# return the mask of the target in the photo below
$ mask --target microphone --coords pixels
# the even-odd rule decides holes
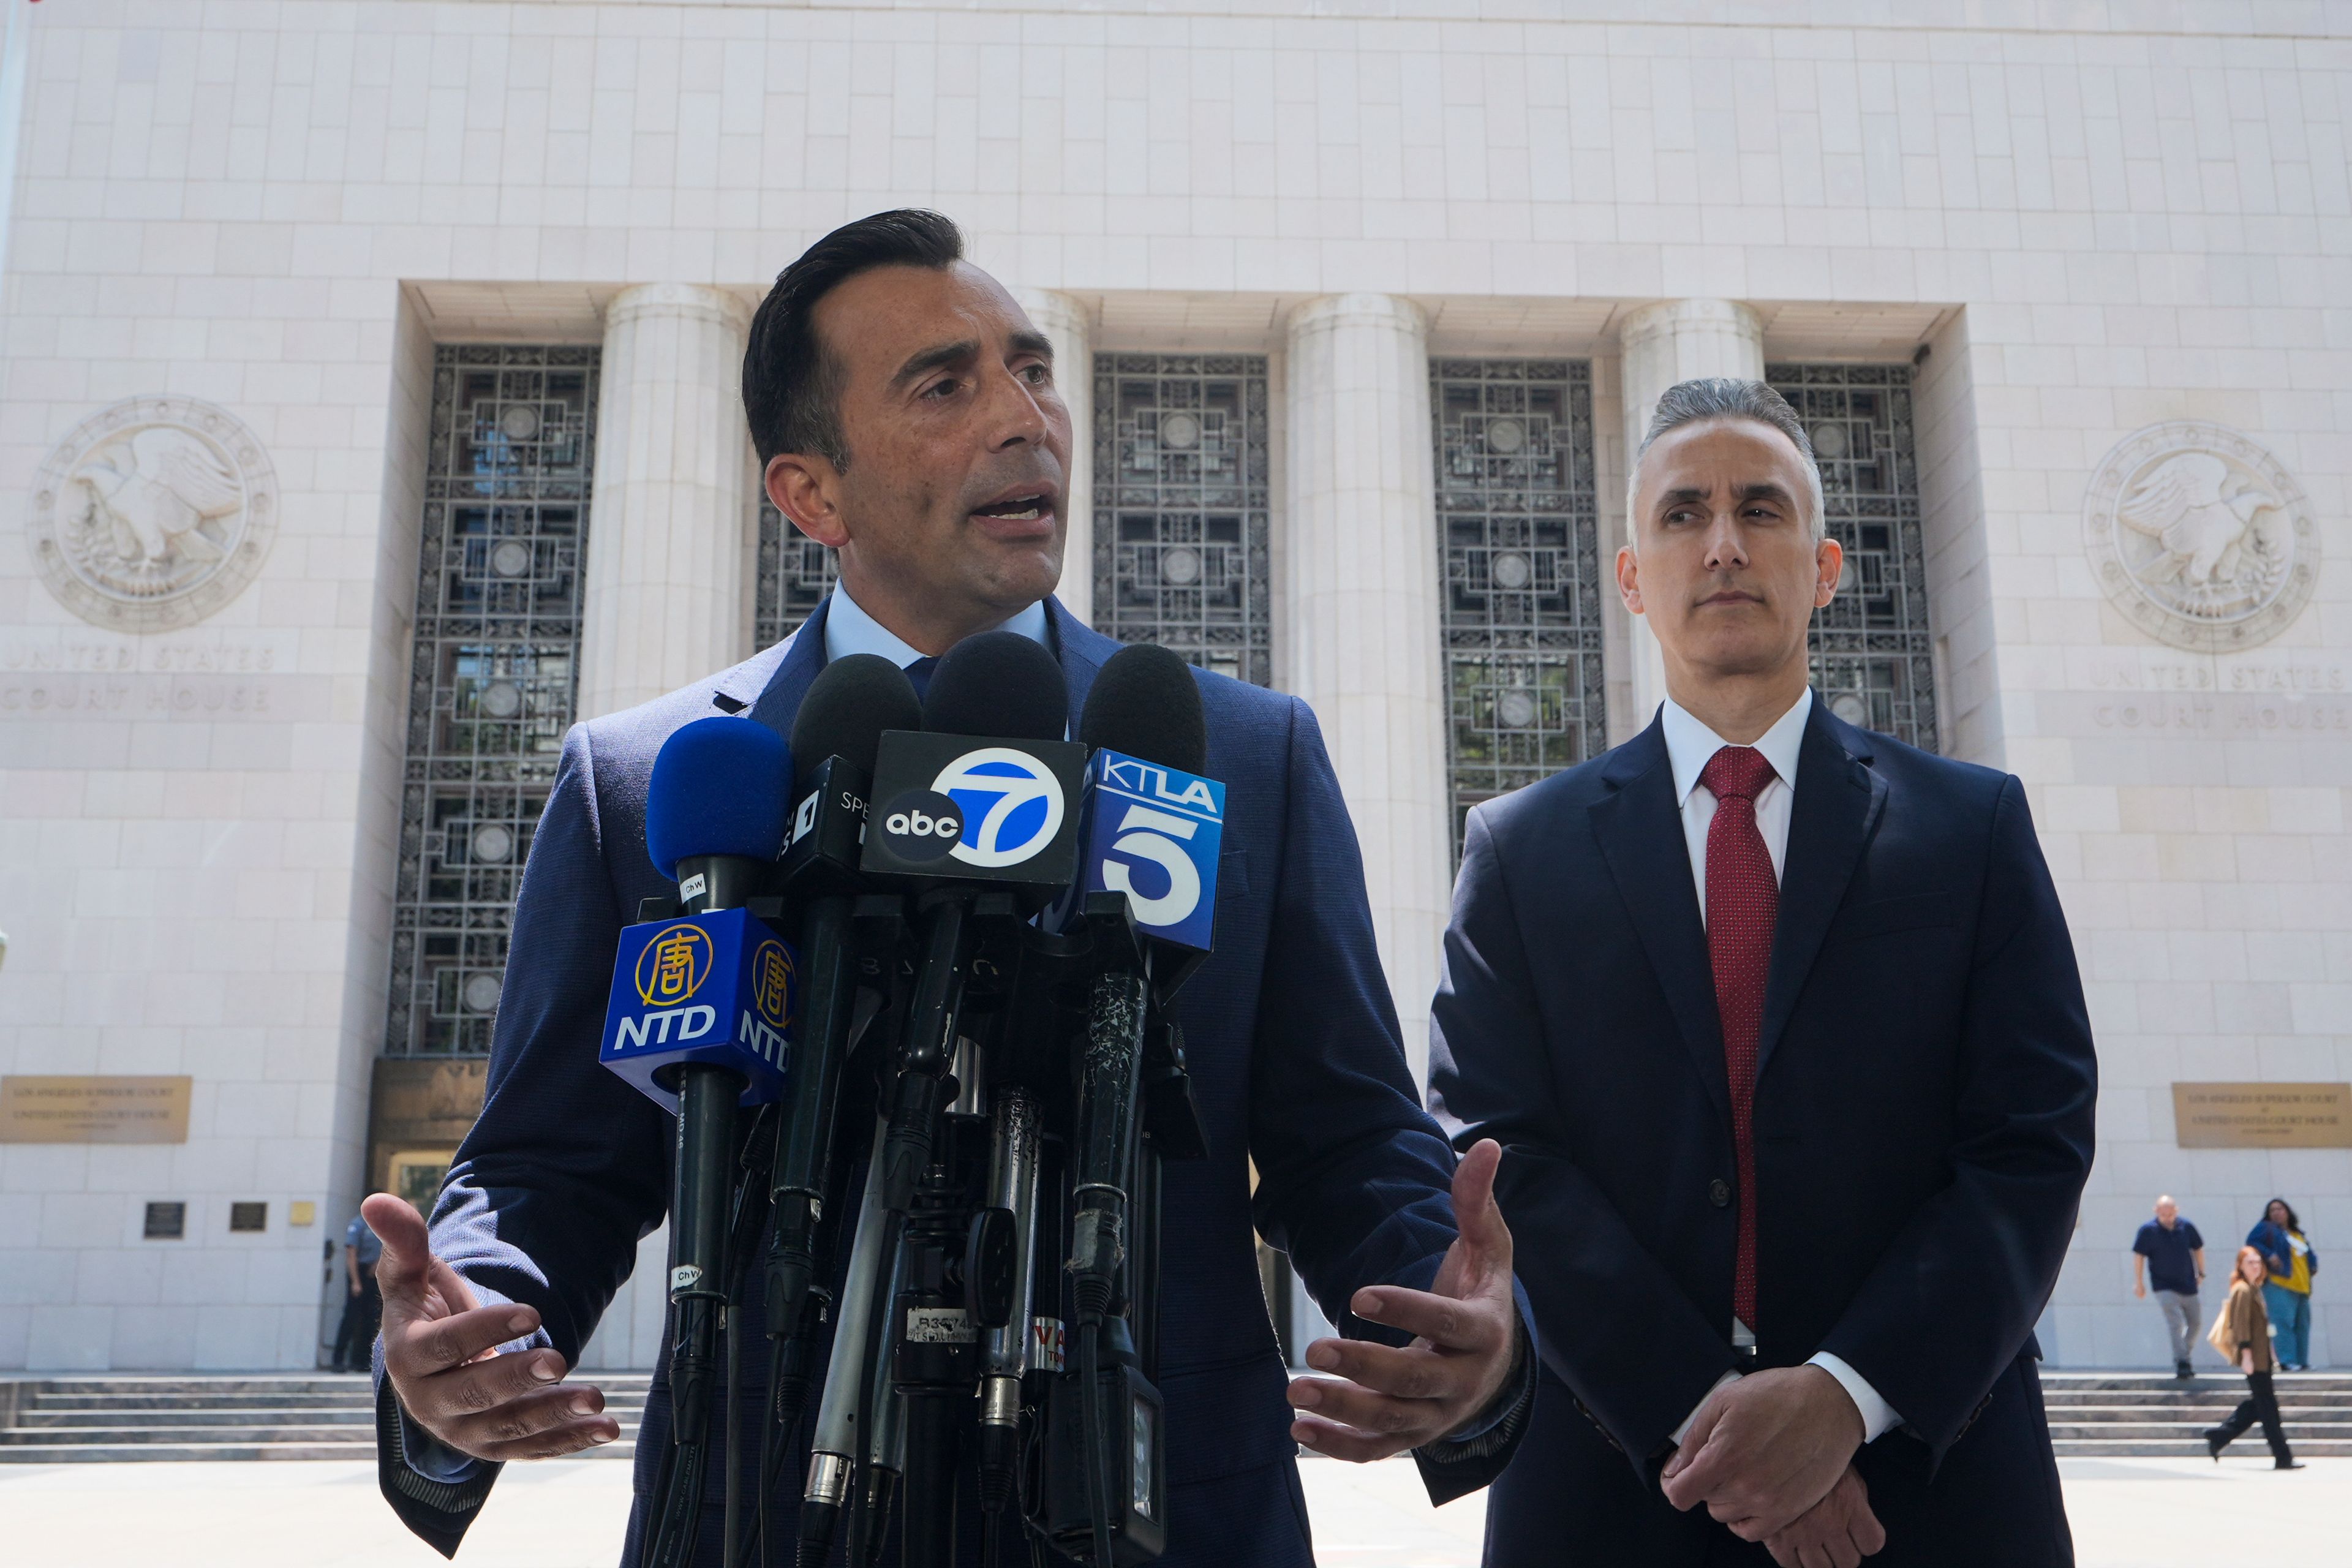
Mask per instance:
[[[953,1055],[956,1021],[973,942],[975,903],[990,883],[1033,893],[1058,892],[1076,870],[1076,811],[1084,750],[1065,741],[1068,705],[1061,669],[1044,647],[1011,632],[991,632],[965,638],[941,658],[924,706],[925,732],[887,734],[878,749],[875,789],[877,831],[869,836],[861,865],[870,873],[914,879],[923,889],[917,899],[919,968],[902,1021],[897,1086],[885,1154],[885,1205],[904,1213],[926,1163]]]
[[[793,1336],[820,1268],[814,1244],[824,1205],[842,1076],[856,1008],[852,902],[863,886],[856,866],[869,813],[870,779],[884,732],[919,728],[922,710],[902,669],[877,655],[851,655],[827,665],[810,688],[794,721],[791,754],[801,762],[790,847],[783,860],[786,885],[797,897],[805,977],[803,1013],[771,1182],[775,1225],[767,1279],[767,1331],[781,1343]]]
[[[1084,1438],[1083,1494],[1096,1568],[1150,1559],[1165,1546],[1164,1468],[1160,1398],[1136,1363],[1129,1338],[1110,1312],[1126,1253],[1137,1155],[1135,1133],[1147,1028],[1154,998],[1151,970],[1164,944],[1197,962],[1211,945],[1223,787],[1197,774],[1206,756],[1206,717],[1191,668],[1173,652],[1148,644],[1124,647],[1105,664],[1087,700],[1080,732],[1094,752],[1080,893],[1121,892],[1146,942],[1141,963],[1111,963],[1094,979],[1080,1076],[1069,1257],[1080,1361],[1079,1415]],[[1112,1334],[1113,1366],[1101,1364],[1107,1327]]]
[[[688,724],[671,735],[656,757],[646,796],[647,851],[656,867],[678,882],[684,918],[633,924],[621,933],[601,1058],[606,1066],[677,1111],[669,1297],[676,1316],[670,1377],[680,1495],[664,1498],[656,1557],[668,1558],[699,1491],[721,1317],[728,1297],[727,1234],[739,1105],[773,1100],[780,1091],[798,978],[792,952],[746,909],[782,846],[790,802],[791,757],[782,738],[755,720],[714,716]]]

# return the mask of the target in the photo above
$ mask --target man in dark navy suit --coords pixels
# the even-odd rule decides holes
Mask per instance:
[[[1668,695],[1654,725],[1625,746],[1472,813],[1433,1016],[1433,1102],[1462,1142],[1492,1137],[1507,1147],[1496,1184],[1540,1342],[1543,1382],[1528,1436],[1489,1497],[1488,1565],[1760,1563],[1847,1568],[1875,1552],[1885,1563],[2043,1568],[2073,1558],[2037,1379],[2032,1326],[2054,1284],[2092,1156],[2095,1062],[2069,935],[2016,778],[1932,756],[1841,721],[1808,688],[1807,623],[1842,575],[1807,433],[1786,403],[1761,383],[1685,382],[1662,398],[1634,466],[1620,591],[1661,645]]]
[[[384,1494],[417,1534],[452,1552],[503,1461],[573,1452],[618,1436],[596,1390],[562,1382],[667,1205],[671,1120],[595,1059],[616,935],[641,898],[670,890],[647,858],[642,813],[650,763],[665,738],[697,717],[739,711],[785,731],[825,661],[856,651],[890,656],[918,681],[963,636],[1003,626],[1056,652],[1075,713],[1115,644],[1076,621],[1048,596],[1061,572],[1070,418],[1055,385],[1051,347],[996,280],[961,260],[961,236],[937,214],[900,212],[862,220],[827,237],[782,275],[753,323],[743,390],[769,496],[805,533],[838,552],[841,586],[793,637],[739,667],[635,710],[575,727],[525,870],[484,1110],[452,1168],[429,1230],[396,1199],[368,1200],[385,1244],[378,1447]],[[1296,700],[1202,672],[1213,774],[1229,786],[1214,955],[1178,1005],[1211,1155],[1165,1172],[1160,1386],[1166,1401],[1171,1565],[1310,1563],[1293,1439],[1357,1460],[1414,1449],[1437,1499],[1482,1486],[1507,1458],[1530,1411],[1536,1379],[1513,1297],[1509,1239],[1492,1198],[1493,1146],[1460,1162],[1416,1101],[1372,938],[1358,847],[1312,713]],[[1336,1377],[1289,1393],[1257,1279],[1252,1221],[1358,1339],[1318,1342],[1307,1360]],[[657,1375],[638,1444],[628,1559],[635,1559],[669,1419],[666,1379]],[[738,1318],[747,1420],[757,1417],[766,1355],[755,1300]],[[698,1562],[718,1562],[719,1484],[712,1477]],[[797,1498],[773,1500],[787,1540]]]

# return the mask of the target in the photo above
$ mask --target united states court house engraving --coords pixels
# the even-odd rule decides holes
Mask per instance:
[[[2037,26],[2032,7],[1755,5],[1714,23],[1636,0],[1512,0],[1349,16],[1299,0],[1236,0],[1212,16],[1127,0],[1033,0],[1025,8],[597,0],[425,5],[29,5],[0,275],[0,1077],[189,1079],[184,1143],[0,1142],[0,1370],[311,1369],[327,1357],[341,1300],[320,1255],[375,1187],[429,1199],[483,1096],[518,891],[568,729],[700,678],[790,634],[833,585],[835,564],[762,496],[739,393],[751,313],[782,266],[845,220],[908,205],[947,212],[1048,340],[1075,426],[1061,602],[1096,628],[1305,699],[1318,716],[1364,852],[1378,949],[1419,1071],[1465,812],[1638,734],[1664,695],[1659,647],[1615,591],[1629,449],[1664,389],[1696,375],[1768,381],[1806,426],[1846,573],[1811,628],[1812,689],[1846,722],[2021,778],[2080,958],[2100,1059],[2099,1149],[2067,1266],[2035,1333],[2054,1368],[2165,1365],[2161,1324],[2133,1298],[2124,1243],[2162,1190],[2221,1244],[2288,1193],[2322,1250],[2352,1234],[2352,1150],[2184,1140],[2174,1087],[2352,1083],[2352,350],[2342,323],[2352,23],[2326,8],[2104,4]],[[664,1304],[658,1231],[584,1355],[590,1370],[655,1365]],[[2314,1365],[2352,1364],[2352,1297],[2330,1267],[2313,1299]],[[1313,1305],[1268,1256],[1271,1310],[1290,1347],[1318,1332]]]

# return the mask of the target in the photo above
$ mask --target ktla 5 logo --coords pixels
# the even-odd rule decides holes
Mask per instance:
[[[966,753],[943,767],[931,788],[951,798],[963,816],[963,832],[950,854],[961,862],[984,868],[1008,868],[1033,858],[1053,842],[1063,823],[1066,806],[1062,784],[1041,760],[1008,747],[987,747]]]

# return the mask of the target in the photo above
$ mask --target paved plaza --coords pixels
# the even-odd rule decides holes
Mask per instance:
[[[11,1568],[152,1568],[157,1563],[247,1568],[428,1568],[441,1559],[402,1530],[376,1495],[373,1466],[346,1462],[54,1465],[0,1468],[0,1533]],[[2278,1476],[2252,1454],[2217,1465],[2176,1459],[2073,1459],[2061,1461],[2082,1568],[2140,1568],[2241,1559],[2252,1541],[2265,1559],[2316,1564],[2341,1562],[2352,1503],[2352,1459],[2316,1459],[2302,1473]],[[1365,1468],[1315,1459],[1302,1466],[1321,1563],[1339,1568],[1448,1568],[1476,1563],[1484,1494],[1434,1510],[1425,1503],[1411,1464],[1400,1460]],[[613,1563],[627,1506],[628,1467],[609,1461],[576,1461],[509,1468],[458,1560],[499,1568],[599,1568]]]

